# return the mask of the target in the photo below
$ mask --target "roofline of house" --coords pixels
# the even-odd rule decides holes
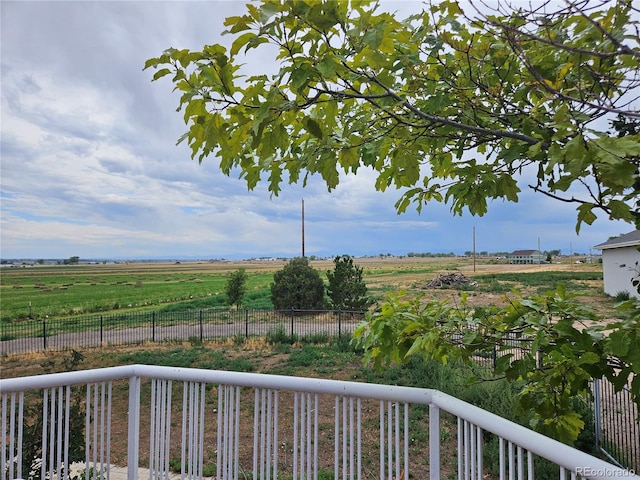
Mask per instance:
[[[619,236],[611,239],[607,241],[594,246],[593,248],[601,250],[617,248],[623,248],[627,247],[640,246],[640,230],[636,230]]]
[[[605,243],[594,246],[593,248],[597,249],[602,250],[627,247],[640,246],[640,241],[636,240],[635,241],[631,241],[611,244],[607,244]]]

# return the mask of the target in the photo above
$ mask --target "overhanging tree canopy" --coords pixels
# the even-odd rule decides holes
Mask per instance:
[[[640,121],[639,99],[640,71],[639,8],[631,0],[551,2],[530,9],[510,8],[487,12],[468,5],[466,13],[456,1],[436,2],[404,20],[368,1],[266,1],[247,5],[246,15],[227,18],[225,23],[234,39],[230,50],[220,45],[207,45],[200,52],[172,48],[146,62],[145,68],[157,68],[153,80],[169,75],[181,94],[180,105],[189,130],[180,140],[187,140],[195,159],[218,156],[221,170],[228,175],[237,168],[251,190],[266,175],[270,191],[277,196],[283,182],[305,181],[309,175],[320,174],[330,190],[338,185],[341,171],[354,173],[364,166],[377,171],[376,189],[383,190],[393,186],[404,190],[395,207],[401,213],[414,201],[419,211],[429,201],[447,201],[453,213],[485,214],[489,198],[517,201],[521,188],[517,181],[523,170],[532,181],[520,180],[537,192],[577,206],[577,227],[594,222],[597,211],[604,211],[611,218],[640,224],[639,175],[640,133],[619,137],[608,132],[611,121],[634,124]],[[243,54],[264,44],[277,46],[277,74],[242,77]]]
[[[330,190],[338,185],[341,171],[355,173],[366,167],[378,173],[375,186],[381,191],[393,186],[404,190],[395,207],[402,213],[415,201],[418,211],[429,201],[449,202],[453,213],[485,214],[490,199],[517,201],[522,187],[577,206],[577,226],[593,223],[599,210],[610,218],[640,224],[640,61],[639,8],[630,0],[569,0],[488,11],[483,2],[470,0],[465,13],[456,1],[435,2],[404,20],[369,1],[265,1],[247,5],[246,15],[226,19],[233,46],[208,45],[200,52],[172,49],[146,62],[145,68],[155,68],[154,81],[169,74],[181,95],[180,104],[189,131],[180,139],[188,142],[194,159],[216,156],[225,175],[238,170],[251,189],[265,176],[271,193],[278,194],[283,182],[305,182],[309,175],[320,174]],[[379,363],[405,361],[414,354],[447,362],[510,347],[502,341],[517,338],[534,340],[530,355],[522,360],[503,356],[493,373],[525,384],[518,401],[521,412],[532,412],[531,425],[563,440],[573,441],[585,424],[571,407],[575,395],[586,395],[590,378],[605,375],[621,390],[633,373],[631,392],[640,405],[640,310],[636,301],[621,303],[622,321],[606,326],[575,327],[588,314],[561,286],[539,298],[511,301],[506,309],[453,308],[444,303],[389,298],[356,332],[369,358]],[[241,76],[245,51],[274,52],[275,75]],[[539,351],[544,365],[534,360]]]

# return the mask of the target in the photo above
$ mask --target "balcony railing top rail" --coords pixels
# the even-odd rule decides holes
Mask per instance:
[[[23,473],[18,466],[21,450],[24,393],[43,390],[43,459],[49,458],[50,479],[59,474],[65,463],[64,440],[68,435],[68,390],[73,385],[86,386],[86,471],[108,468],[108,463],[96,457],[109,450],[110,444],[102,445],[104,435],[91,436],[92,426],[112,416],[105,409],[111,408],[111,382],[125,380],[128,384],[128,478],[137,479],[140,458],[142,403],[149,402],[150,471],[157,474],[152,478],[165,478],[169,464],[165,457],[171,443],[171,403],[177,395],[170,393],[173,382],[183,383],[181,465],[188,478],[203,478],[199,457],[188,452],[203,452],[204,429],[212,423],[217,425],[216,443],[218,455],[216,478],[238,478],[239,423],[247,420],[240,410],[240,397],[247,388],[255,390],[250,410],[253,416],[253,478],[277,479],[277,472],[286,468],[278,458],[278,438],[283,439],[286,435],[278,430],[279,419],[288,408],[283,392],[292,392],[293,406],[293,471],[286,475],[302,479],[317,478],[318,436],[318,395],[332,396],[333,426],[323,425],[335,440],[335,478],[362,479],[363,428],[372,428],[362,420],[361,400],[374,400],[380,403],[379,444],[379,472],[375,478],[397,479],[409,472],[409,407],[426,404],[429,408],[429,477],[433,480],[441,478],[442,459],[452,452],[442,452],[441,412],[447,412],[458,418],[457,465],[459,479],[485,478],[483,446],[488,436],[498,437],[500,450],[500,478],[534,478],[534,458],[541,457],[558,465],[559,479],[572,478],[606,479],[619,478],[640,479],[633,471],[625,470],[436,390],[323,379],[143,365],[131,365],[98,369],[0,380],[0,393],[2,397],[2,466],[2,480],[21,477]],[[204,395],[217,395],[216,421],[204,423]],[[141,396],[142,382],[149,382],[152,394]],[[57,429],[58,441],[47,442],[47,436],[54,439],[53,430]]]

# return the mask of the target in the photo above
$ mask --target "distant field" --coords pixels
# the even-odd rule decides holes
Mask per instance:
[[[111,265],[50,266],[6,269],[2,271],[2,320],[24,319],[29,317],[38,319],[127,310],[156,309],[185,302],[200,301],[211,307],[223,305],[226,274],[235,268],[226,265],[206,264],[156,264],[135,263]],[[255,267],[248,275],[248,290],[267,289],[272,279],[272,272],[264,272]]]
[[[269,287],[273,280],[273,273],[283,267],[284,261],[232,262],[132,263],[110,265],[44,266],[6,268],[0,271],[2,321],[66,317],[99,313],[167,309],[210,308],[225,306],[224,290],[227,274],[243,267],[248,275],[248,292],[245,303],[250,308],[270,308]],[[355,263],[363,268],[367,285],[372,295],[380,299],[387,292],[401,290],[411,293],[426,292],[433,298],[454,298],[461,293],[454,290],[426,290],[424,286],[440,273],[458,271],[477,281],[477,287],[468,288],[472,303],[495,304],[513,288],[523,289],[527,293],[535,293],[553,288],[561,281],[604,311],[610,310],[612,303],[602,292],[602,274],[600,264],[580,264],[514,265],[498,264],[493,259],[478,260],[475,264],[470,258],[424,258],[420,257],[386,258],[356,258]],[[310,262],[323,275],[334,266],[330,259]]]

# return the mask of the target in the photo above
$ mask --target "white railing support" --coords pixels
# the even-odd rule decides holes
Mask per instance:
[[[138,480],[139,444],[140,404],[140,376],[129,376],[129,397],[128,420],[128,427],[127,474],[128,480]]]
[[[437,405],[431,404],[429,407],[429,451],[430,461],[429,465],[430,471],[430,480],[440,480],[440,410]]]

